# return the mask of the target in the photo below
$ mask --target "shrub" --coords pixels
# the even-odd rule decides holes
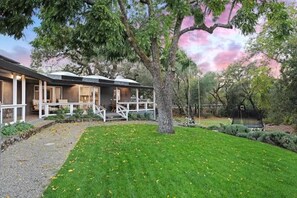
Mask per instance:
[[[67,108],[59,108],[56,113],[56,119],[59,120],[64,120],[66,118],[66,114],[68,110]]]
[[[250,132],[247,134],[247,138],[253,140],[258,140],[262,135],[266,133],[267,132],[259,131],[253,131],[251,132]]]
[[[80,108],[76,108],[78,109],[74,110],[74,112],[73,116],[77,119],[81,119],[83,116],[84,110]]]
[[[32,125],[28,123],[23,122],[19,122],[17,123],[10,125],[12,124],[10,124],[2,127],[1,131],[1,135],[2,134],[6,136],[14,135],[28,130],[34,127],[32,126],[34,125]]]
[[[247,138],[249,133],[242,133],[240,132],[235,135],[238,137]]]
[[[135,114],[137,115],[137,119],[140,120],[144,120],[145,118],[143,114]]]
[[[286,148],[293,151],[297,151],[296,137],[290,135],[283,132],[272,132],[270,133],[263,133],[263,135],[258,139],[259,141],[267,143],[281,147]]]
[[[151,120],[151,114],[147,112],[144,113],[144,118],[147,120]]]
[[[219,131],[221,127],[220,127],[216,125],[212,125],[206,128],[209,130],[215,130]]]
[[[44,118],[44,120],[56,120],[57,118],[57,116],[53,115],[55,116],[49,116]]]
[[[128,116],[129,119],[133,120],[137,120],[137,114],[133,113],[129,113]]]
[[[94,118],[96,114],[94,114],[93,108],[89,108],[87,109],[87,113],[86,117],[90,118]]]
[[[250,130],[245,126],[237,124],[234,124],[230,125],[221,125],[220,129],[218,130],[221,132],[232,135],[236,135],[238,133],[248,133]]]

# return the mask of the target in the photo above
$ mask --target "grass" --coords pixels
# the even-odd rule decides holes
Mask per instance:
[[[223,118],[215,117],[203,118],[203,116],[200,120],[200,124],[199,124],[199,120],[198,117],[195,117],[195,123],[200,125],[205,127],[212,126],[214,125],[219,126],[220,124],[229,125],[231,124],[231,120],[227,119],[229,118]],[[185,117],[177,116],[176,115],[175,120],[180,123],[184,123],[186,122],[186,118]]]
[[[197,128],[187,128],[177,127],[175,135],[164,135],[156,133],[156,125],[120,125],[116,126],[103,126],[90,128],[85,132],[61,169],[53,179],[44,193],[44,197],[195,197],[297,197],[297,154],[283,149],[266,144]]]
[[[220,124],[229,125],[231,124],[231,120],[230,120],[227,118],[220,118],[216,117],[213,117],[209,118],[201,118],[200,121],[200,125],[202,126],[209,127],[207,126],[212,126],[214,125],[219,126]],[[195,121],[198,125],[199,121],[198,118],[195,117]]]

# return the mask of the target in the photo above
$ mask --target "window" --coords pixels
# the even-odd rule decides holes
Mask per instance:
[[[47,86],[47,101],[50,103],[55,103],[60,99],[62,99],[62,87],[51,86]],[[36,85],[34,87],[34,98],[35,100],[39,100],[39,87],[40,86]],[[44,93],[43,94],[44,88],[43,86],[42,93],[42,97]]]
[[[122,100],[121,99],[120,89],[115,89],[113,94],[113,98],[117,100],[118,101]]]

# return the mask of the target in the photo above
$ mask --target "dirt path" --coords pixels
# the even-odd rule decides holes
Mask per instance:
[[[95,125],[99,123],[70,123],[68,124],[56,124],[31,137],[28,139],[11,146],[7,150],[0,154],[0,197],[41,197],[44,188],[48,185],[52,176],[58,171],[65,161],[71,149],[73,148],[86,127]]]

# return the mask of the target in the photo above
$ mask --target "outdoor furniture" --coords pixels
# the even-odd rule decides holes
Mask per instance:
[[[232,117],[232,124],[240,124],[245,126],[251,129],[264,130],[264,126],[262,113],[258,111],[249,109],[246,109],[244,105],[239,105],[237,109],[234,110]]]
[[[68,108],[69,106],[68,104],[67,106],[68,100],[69,99],[60,99],[59,98],[58,103],[62,104],[60,106],[60,108]]]
[[[32,102],[33,107],[33,111],[39,111],[39,100],[33,99]]]

